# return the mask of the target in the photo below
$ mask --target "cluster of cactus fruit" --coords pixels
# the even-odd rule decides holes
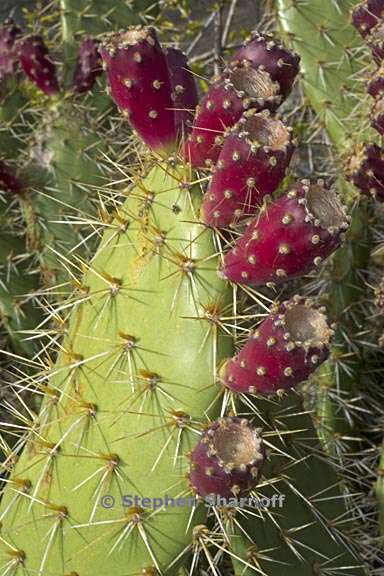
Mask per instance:
[[[289,166],[297,144],[292,131],[276,113],[290,93],[300,69],[300,56],[268,36],[256,32],[238,49],[199,102],[193,74],[182,51],[161,47],[154,26],[137,25],[82,41],[67,89],[75,99],[89,93],[104,69],[112,100],[150,151],[141,156],[131,185],[123,190],[121,203],[113,202],[113,216],[100,223],[101,242],[88,261],[81,260],[82,275],[65,305],[59,302],[51,317],[71,307],[70,321],[63,328],[55,362],[27,382],[42,399],[39,415],[28,416],[27,434],[3,463],[7,472],[1,510],[0,560],[3,573],[84,576],[89,574],[146,575],[197,573],[197,563],[217,576],[227,555],[236,574],[299,575],[364,574],[354,541],[345,534],[342,525],[352,523],[348,502],[331,459],[324,452],[297,386],[308,379],[330,358],[336,327],[326,308],[305,293],[297,294],[297,280],[322,270],[355,225],[339,195],[319,177],[291,181]],[[24,35],[10,22],[0,30],[0,72],[7,78],[20,66],[28,78],[50,98],[59,97],[60,85],[55,66],[41,37]],[[350,176],[357,188],[380,199],[381,149],[370,144]],[[354,11],[354,21],[372,49],[376,61],[381,58],[379,1]],[[20,199],[28,226],[31,201],[24,177],[0,160],[0,187]],[[287,496],[285,509],[261,513],[235,500],[250,494],[273,500],[273,490]],[[156,507],[155,501],[193,496],[194,507]],[[62,101],[54,111],[57,134],[63,138],[66,106]],[[42,258],[41,266],[54,272],[53,284],[61,282],[57,260]],[[209,496],[227,499],[232,504],[203,506]],[[380,98],[380,71],[368,90]],[[102,190],[104,183],[87,181],[82,188]],[[63,150],[45,144],[57,162]],[[83,146],[97,149],[97,141],[86,137]],[[65,157],[65,175],[77,151]],[[70,175],[82,177],[82,166],[73,166]],[[350,30],[350,10],[341,14]],[[79,242],[76,233],[64,256]],[[133,506],[129,493],[141,498]],[[375,106],[375,128],[381,123]],[[271,296],[288,294],[275,303]],[[78,196],[69,197],[64,202],[77,202]],[[55,204],[46,210],[51,218]]]
[[[56,67],[50,56],[43,38],[39,35],[28,35],[22,34],[22,29],[11,20],[4,22],[0,32],[1,57],[0,64],[0,80],[15,74],[19,65],[30,80],[43,92],[50,97],[60,91]],[[102,71],[97,39],[86,38],[80,43],[77,60],[75,64],[73,77],[69,88],[76,93],[82,93],[92,89],[97,78]]]
[[[174,115],[180,105],[184,111],[190,109],[191,97],[186,88],[192,75],[187,67],[183,68],[187,81],[180,76],[177,109],[166,56],[159,45],[154,29],[140,27],[109,36],[102,44],[101,52],[107,73],[112,97],[148,146],[161,155],[176,153],[181,144],[181,156],[195,168],[211,168],[213,173],[201,207],[202,220],[207,226],[224,229],[249,216],[246,230],[231,249],[224,254],[221,275],[233,283],[254,286],[265,285],[272,286],[306,274],[337,248],[348,225],[348,218],[336,195],[324,188],[321,182],[302,181],[276,201],[259,208],[264,197],[273,193],[284,178],[293,147],[289,129],[270,115],[288,94],[297,73],[299,57],[257,33],[234,55],[230,65],[211,86],[197,110],[193,123],[187,120],[178,133]],[[308,303],[297,298],[285,303],[263,322],[236,356],[226,364],[222,377],[223,384],[235,393],[272,394],[280,389],[291,388],[308,377],[327,356],[330,338],[330,330],[324,316]],[[192,276],[198,263],[192,258],[183,264]],[[194,471],[194,489],[200,494],[197,477]],[[203,477],[210,468],[208,459],[203,467]],[[234,466],[231,473],[236,477],[238,470]]]
[[[384,135],[383,67],[384,55],[383,36],[384,18],[384,3],[379,0],[368,0],[356,6],[352,16],[353,23],[371,51],[373,59],[377,66],[377,70],[367,87],[367,91],[374,100],[372,108],[372,125],[380,136]],[[379,201],[384,201],[384,181],[383,177],[384,167],[384,149],[377,144],[372,143],[361,148],[351,162],[351,178],[354,184],[365,194],[371,194]]]

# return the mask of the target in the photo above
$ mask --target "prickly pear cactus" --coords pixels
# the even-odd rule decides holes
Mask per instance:
[[[384,54],[382,37],[384,17],[384,6],[382,2],[375,0],[367,0],[358,4],[352,12],[352,22],[370,50],[370,65],[368,69],[366,90],[370,97],[371,118],[371,125],[379,136],[383,135],[382,95],[383,75],[382,76]],[[361,193],[372,197],[378,202],[382,202],[383,198],[384,181],[380,173],[384,158],[383,149],[379,144],[381,140],[376,138],[371,139],[362,152],[353,175],[354,184],[360,189]],[[381,314],[382,274],[380,258],[376,259],[376,255],[379,256],[381,251],[381,240],[377,250],[373,249],[371,253],[371,260],[374,269],[375,297],[375,310],[378,314],[378,322],[379,334],[373,329],[373,342],[379,347],[379,352],[370,363],[374,364],[381,377],[382,361],[382,329]],[[378,516],[378,540],[382,545],[384,534],[383,479],[383,449],[381,436],[377,452],[378,457],[375,463],[375,495],[377,500]],[[372,64],[376,64],[376,69],[372,74]],[[382,412],[380,403],[379,419]],[[383,219],[379,217],[379,222]],[[378,264],[378,269],[374,268]]]
[[[211,86],[197,111],[178,128],[178,111],[191,107],[190,72],[184,65],[175,72],[173,59],[167,58],[152,28],[135,27],[105,37],[100,49],[113,99],[152,150],[125,191],[126,201],[116,207],[115,219],[107,225],[96,253],[85,265],[78,298],[69,301],[73,311],[55,363],[33,381],[38,393],[45,392],[40,414],[32,423],[18,461],[10,458],[5,463],[8,472],[1,510],[0,562],[4,573],[100,575],[112,570],[113,574],[176,574],[181,564],[193,575],[199,561],[217,575],[224,555],[232,559],[236,574],[261,573],[306,575],[347,570],[349,574],[362,574],[361,562],[343,528],[351,519],[337,474],[322,451],[313,424],[296,391],[285,392],[312,374],[328,356],[333,331],[323,310],[312,300],[298,294],[270,307],[271,298],[254,288],[260,283],[272,289],[317,268],[342,241],[348,221],[341,201],[318,182],[303,181],[282,192],[278,200],[267,199],[260,216],[254,164],[261,167],[271,195],[279,185],[288,163],[289,131],[262,111],[276,108],[289,93],[298,67],[298,56],[255,33]],[[206,200],[217,201],[219,191],[204,190],[211,173],[201,171],[215,164],[215,175],[227,166],[221,154],[230,148],[229,171],[237,176],[235,189],[221,190],[222,201],[235,197],[236,203],[224,212],[229,227],[221,227],[219,205],[213,229]],[[272,490],[286,496],[286,509],[260,511],[241,501],[227,505],[207,506],[204,496],[272,496]],[[245,267],[258,265],[254,243],[259,240],[263,269],[259,280]],[[268,210],[276,216],[263,222],[263,234],[271,243],[258,236],[257,224]],[[232,269],[241,276],[230,279],[228,261],[232,254],[239,259]],[[281,170],[275,170],[279,156],[285,159]],[[251,217],[244,236],[243,219]],[[277,242],[284,226],[284,243]],[[254,192],[251,203],[246,191]]]

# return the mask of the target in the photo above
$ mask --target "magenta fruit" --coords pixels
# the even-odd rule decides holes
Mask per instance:
[[[226,129],[233,127],[247,109],[254,108],[257,112],[264,109],[275,110],[281,102],[281,96],[279,96],[279,85],[271,79],[270,75],[264,70],[256,70],[248,63],[243,63],[235,66],[210,87],[206,96],[198,107],[194,121],[192,132],[186,144],[185,151],[186,158],[193,166],[200,167],[212,166],[217,161],[223,142]]]
[[[18,178],[14,175],[12,171],[6,163],[0,159],[0,190],[11,193],[19,195],[23,193],[24,189],[23,185]]]
[[[384,135],[384,97],[380,97],[376,102],[372,112],[373,117],[372,120],[372,126],[378,131],[380,135]]]
[[[366,38],[384,16],[384,0],[366,0],[357,6],[352,13],[352,21],[355,27],[363,38]]]
[[[273,81],[277,81],[279,85],[282,97],[285,99],[291,90],[294,81],[299,71],[299,67],[300,57],[294,52],[287,49],[277,42],[270,36],[264,36],[255,31],[245,43],[232,57],[230,66],[238,62],[245,60],[249,61],[255,69],[263,69],[268,73]]]
[[[270,205],[263,207],[233,248],[224,257],[222,275],[232,282],[255,286],[267,284],[272,286],[306,274],[316,267],[340,245],[344,232],[348,227],[348,218],[343,207],[334,193],[326,189],[321,181],[310,185],[309,181],[303,180],[287,193]]]
[[[12,20],[7,20],[0,29],[0,81],[5,77],[14,73],[18,58],[18,52],[17,39],[21,31],[19,27],[14,24]]]
[[[265,458],[265,450],[259,429],[253,428],[247,420],[239,417],[225,417],[214,422],[203,434],[199,442],[191,453],[191,461],[189,477],[194,492],[201,497],[207,497],[213,495],[228,499],[244,495],[254,488],[259,482]]]
[[[321,310],[314,307],[312,300],[296,296],[280,305],[275,305],[270,314],[257,328],[250,336],[248,340],[235,357],[229,360],[223,368],[223,383],[231,390],[236,393],[267,395],[275,394],[277,390],[291,388],[308,378],[317,367],[328,357],[331,338],[333,333],[328,324],[326,317]]]
[[[234,125],[244,112],[244,108],[243,103],[231,86],[226,85],[222,82],[216,82],[209,89],[207,94],[197,108],[195,118],[193,124],[192,132],[187,141],[184,148],[184,154],[187,160],[194,166],[203,168],[211,165],[215,163],[218,157],[223,141],[225,129]]]
[[[171,94],[175,118],[175,124],[177,133],[179,138],[184,136],[190,132],[198,99],[196,84],[192,71],[189,67],[186,55],[180,50],[173,48],[168,48],[165,52],[170,78]]]
[[[73,88],[76,93],[82,94],[91,90],[96,82],[96,78],[102,73],[101,58],[98,49],[99,45],[99,41],[91,38],[86,38],[80,43],[79,51],[75,67],[73,79]]]
[[[384,150],[375,144],[367,145],[357,151],[351,160],[349,170],[349,178],[358,189],[364,194],[372,196],[380,201],[384,201]]]
[[[286,127],[281,121],[271,117],[268,111],[257,113],[252,112],[244,116],[234,128],[232,132],[225,137],[224,144],[219,156],[212,179],[203,203],[204,219],[207,224],[216,227],[227,227],[243,217],[254,214],[265,196],[274,192],[284,178],[293,150],[291,134],[291,129]]]
[[[380,97],[384,95],[384,66],[377,70],[372,79],[368,85],[368,89],[367,90],[370,95],[374,98]]]
[[[46,94],[50,96],[58,92],[59,88],[56,72],[56,67],[50,58],[48,50],[42,37],[38,35],[31,35],[22,39],[19,44],[19,57],[22,68],[30,80],[36,84],[36,86]]]
[[[159,43],[154,28],[138,26],[131,28],[125,32],[111,34],[106,37],[101,46],[100,51],[106,69],[112,97],[117,105],[127,117],[132,125],[147,145],[155,151],[164,154],[174,151],[177,143],[174,109],[172,98],[170,77],[166,57]]]
[[[375,61],[380,66],[384,58],[384,21],[382,21],[374,27],[371,31],[367,39],[367,43],[370,48]]]

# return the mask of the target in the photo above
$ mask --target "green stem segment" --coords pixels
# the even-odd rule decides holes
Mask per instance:
[[[131,574],[154,574],[153,568],[163,571],[178,557],[190,549],[192,526],[201,521],[203,509],[196,510],[190,527],[191,506],[171,506],[155,509],[149,500],[138,506],[123,497],[131,495],[146,498],[173,498],[191,496],[186,476],[188,460],[184,457],[197,441],[202,419],[218,417],[216,367],[224,358],[233,354],[231,337],[221,331],[219,319],[230,306],[231,290],[217,274],[218,259],[210,230],[199,222],[201,192],[198,186],[188,186],[188,172],[163,165],[152,169],[150,174],[129,191],[127,200],[105,233],[96,255],[90,264],[57,363],[52,371],[38,426],[30,432],[27,445],[11,476],[3,498],[3,518],[0,558],[2,570],[13,560],[22,558],[26,572],[50,575],[75,573],[84,576],[112,573],[116,576]],[[177,561],[166,573],[176,573]],[[21,484],[26,490],[14,491]]]
[[[302,0],[277,0],[278,17],[282,31],[301,57],[302,85],[311,105],[317,113],[320,121],[336,148],[343,162],[352,154],[357,145],[370,137],[369,121],[364,103],[367,97],[362,79],[365,62],[361,41],[351,23],[351,12],[356,0],[316,0],[309,2]],[[323,365],[316,376],[318,383],[316,413],[319,433],[327,450],[333,453],[352,449],[357,446],[350,438],[359,435],[358,427],[349,404],[356,396],[362,366],[360,353],[355,345],[353,351],[346,339],[350,341],[359,330],[359,301],[365,288],[360,271],[367,267],[369,258],[369,212],[362,200],[359,205],[353,208],[351,228],[345,245],[335,253],[326,270],[328,285],[326,302],[330,318],[338,324],[330,360]],[[338,187],[351,208],[356,198],[356,191],[340,177]]]

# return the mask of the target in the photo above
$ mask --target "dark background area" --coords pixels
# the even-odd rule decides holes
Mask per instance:
[[[17,21],[21,20],[22,11],[22,7],[31,8],[36,4],[35,0],[0,0],[0,19],[2,20],[6,18],[11,14]]]

